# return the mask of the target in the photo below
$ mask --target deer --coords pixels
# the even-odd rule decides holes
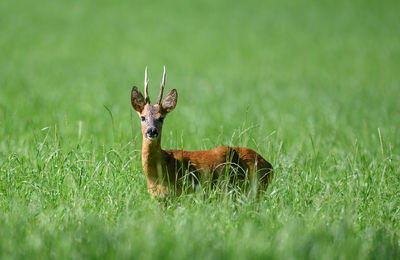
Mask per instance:
[[[245,180],[255,180],[258,184],[258,191],[265,190],[273,175],[273,169],[270,163],[265,160],[261,155],[251,149],[238,147],[222,146],[209,150],[194,151],[180,150],[163,150],[161,147],[162,127],[166,116],[175,109],[177,102],[178,94],[176,89],[172,89],[163,100],[163,95],[166,79],[166,69],[164,68],[159,94],[156,103],[152,105],[149,98],[148,89],[149,83],[147,65],[145,69],[144,90],[144,97],[135,85],[132,87],[131,96],[131,104],[133,108],[137,113],[141,121],[142,143],[142,165],[147,181],[147,185],[148,191],[152,197],[167,198],[173,191],[179,194],[182,190],[182,179],[189,178],[192,184],[198,185],[203,180],[211,180],[213,183],[225,176],[232,179],[234,175],[242,182]]]

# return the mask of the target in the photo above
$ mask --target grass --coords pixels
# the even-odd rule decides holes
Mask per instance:
[[[203,259],[207,258],[338,259],[394,259],[400,256],[400,104],[400,26],[398,1],[247,1],[243,3],[228,1],[170,1],[166,2],[94,1],[83,0],[78,2],[54,1],[1,1],[0,9],[0,258],[122,258]],[[174,198],[165,207],[149,197],[140,159],[141,139],[139,120],[130,105],[129,97],[132,84],[142,87],[145,65],[149,66],[150,94],[154,101],[157,94],[164,64],[167,68],[167,91],[175,87],[179,93],[178,107],[166,119],[163,134],[163,148],[207,149],[222,145],[245,146],[259,151],[275,167],[275,179],[259,201],[242,194],[233,199],[229,194],[210,194],[204,198],[196,193]]]

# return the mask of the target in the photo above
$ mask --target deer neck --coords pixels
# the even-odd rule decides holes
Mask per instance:
[[[142,163],[143,169],[147,177],[155,177],[155,178],[160,175],[159,170],[162,169],[163,165],[165,165],[165,159],[160,145],[161,141],[161,135],[158,139],[150,141],[145,137],[143,137],[142,148]]]

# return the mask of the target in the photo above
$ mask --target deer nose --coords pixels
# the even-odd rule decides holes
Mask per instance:
[[[152,127],[153,128],[149,128],[146,133],[146,135],[150,138],[154,138],[158,136],[158,130],[156,128]]]

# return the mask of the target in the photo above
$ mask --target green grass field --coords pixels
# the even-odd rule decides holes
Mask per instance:
[[[183,259],[398,259],[400,254],[400,1],[395,1],[220,1],[137,1],[0,1],[0,259],[92,258]],[[141,167],[141,143],[140,122],[130,103],[130,91],[133,84],[143,88],[144,68],[149,65],[150,94],[154,101],[158,93],[164,63],[167,68],[166,92],[176,87],[179,94],[177,108],[167,117],[163,130],[163,148],[197,150],[229,145],[250,147],[260,153],[275,167],[275,179],[259,200],[240,194],[211,192],[205,197],[195,193],[172,198],[165,206],[148,196],[145,177]]]

